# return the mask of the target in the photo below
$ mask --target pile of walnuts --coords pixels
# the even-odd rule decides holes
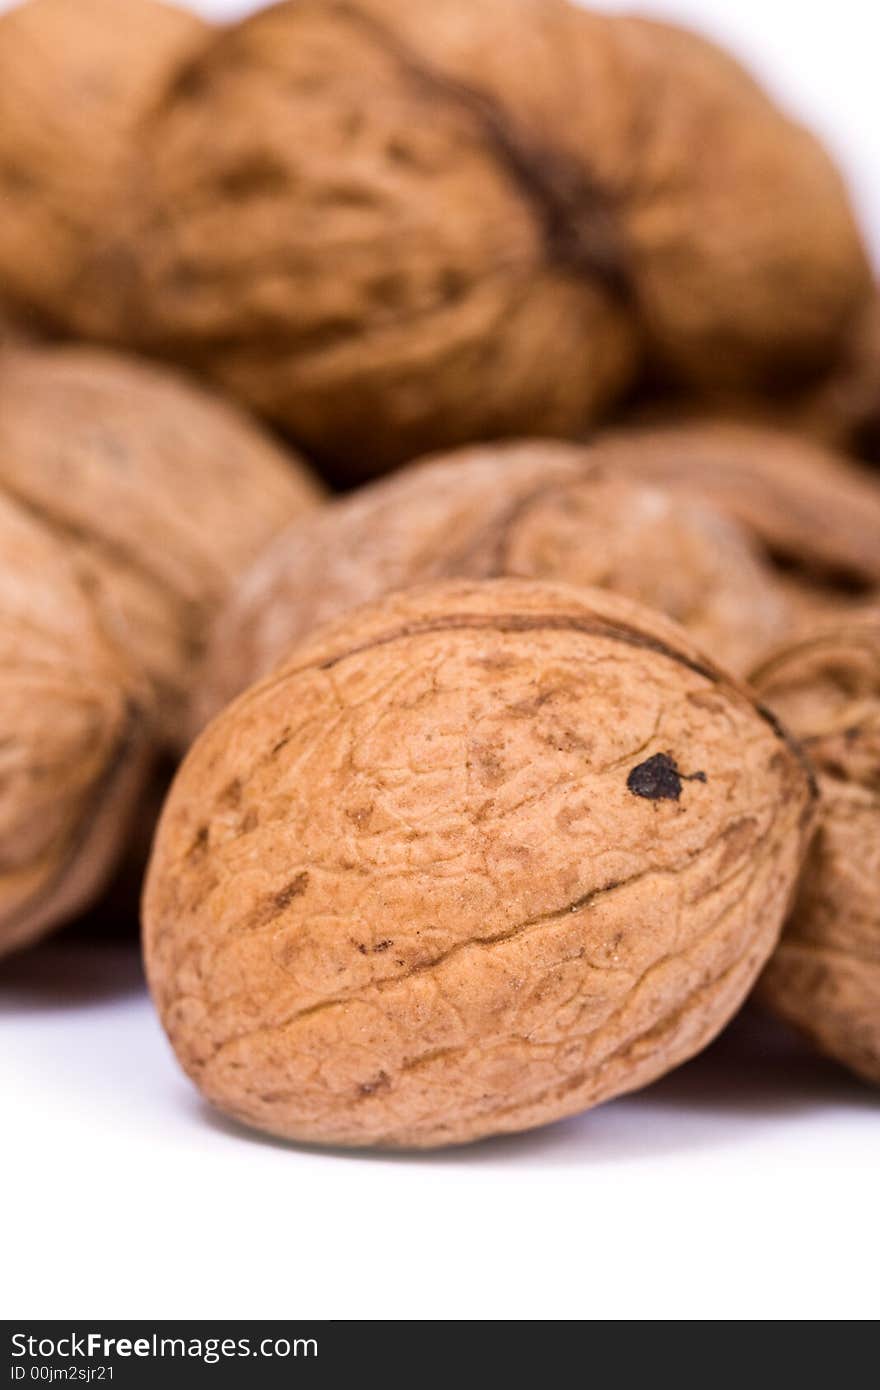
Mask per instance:
[[[322,489],[302,462],[286,452],[235,407],[162,368],[84,345],[0,347],[0,691],[0,825],[0,955],[40,935],[94,900],[123,856],[156,767],[184,746],[188,706],[210,618],[239,575],[285,523],[318,504]]]
[[[456,1143],[545,1123],[652,1081],[708,1044],[750,995],[868,1081],[880,1081],[880,477],[880,298],[844,185],[828,154],[723,51],[675,25],[590,12],[565,0],[287,0],[221,29],[155,0],[28,0],[0,16],[0,956],[101,905],[120,866],[144,889],[144,941],[151,992],[180,1063],[212,1103],[250,1125],[298,1141],[411,1148]],[[145,871],[164,775],[185,753],[163,807]]]

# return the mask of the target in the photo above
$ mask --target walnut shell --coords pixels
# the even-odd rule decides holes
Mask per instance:
[[[626,228],[639,306],[653,355],[662,370],[697,388],[767,393],[811,376],[834,358],[871,294],[870,270],[842,181],[826,151],[810,132],[781,113],[757,83],[727,52],[689,30],[653,19],[625,17],[617,20],[639,96],[638,165],[635,186],[628,190]]]
[[[616,595],[525,581],[446,582],[394,595],[313,633],[276,672],[225,710],[195,743],[176,778],[160,822],[144,896],[148,979],[165,1027],[183,1067],[212,1103],[248,1124],[290,1138],[347,1145],[434,1146],[540,1125],[651,1081],[702,1047],[735,1011],[777,939],[812,820],[813,790],[800,754],[744,689],[704,662],[677,625]]]
[[[599,437],[592,446],[595,459],[609,470],[701,496],[745,526],[777,568],[806,619],[849,611],[859,603],[869,602],[880,587],[880,485],[873,474],[798,435],[776,429],[721,420],[696,420],[685,424],[612,430]]]
[[[128,823],[146,776],[149,709],[148,694],[109,638],[88,586],[54,537],[0,493],[0,706],[3,710],[0,791],[0,956],[27,944],[85,907],[100,891],[121,852]]]
[[[114,281],[122,266],[104,264],[102,294],[95,294],[85,275],[98,240],[103,241],[130,158],[136,128],[175,66],[208,31],[193,15],[155,0],[28,0],[0,18],[0,296],[40,314],[48,321],[100,332],[105,323],[106,295],[120,292]]]
[[[503,435],[580,433],[630,383],[647,342],[684,377],[713,375],[754,386],[816,370],[836,348],[870,290],[869,270],[839,176],[814,139],[782,114],[732,60],[683,30],[585,12],[559,0],[351,0],[290,0],[217,34],[187,65],[143,127],[132,175],[137,216],[119,253],[133,260],[132,296],[119,308],[121,337],[197,366],[287,430],[346,479],[367,476],[425,451]]]
[[[799,424],[818,437],[869,462],[880,463],[880,292],[878,292],[858,322],[832,372],[800,402],[797,418]]]
[[[182,719],[208,620],[230,584],[280,527],[318,501],[318,488],[300,463],[286,454],[236,409],[167,371],[97,349],[73,348],[10,350],[0,355],[0,490],[14,497],[61,537],[99,595],[108,613],[116,611],[116,639],[153,682],[159,706],[159,730],[165,741],[175,744],[182,736]]]
[[[0,350],[12,345],[18,345],[27,340],[27,330],[15,316],[11,315],[5,307],[0,307]]]
[[[316,624],[398,589],[439,578],[520,576],[610,589],[665,612],[686,627],[695,640],[731,669],[744,671],[791,630],[789,604],[736,525],[700,502],[617,476],[591,463],[591,450],[542,440],[472,449],[432,459],[341,499],[283,531],[246,573],[212,627],[203,674],[194,687],[194,728],[199,728],[238,693],[268,671]]]
[[[880,1084],[880,608],[873,614],[815,635],[785,649],[763,664],[753,677],[757,688],[800,738],[817,771],[822,795],[818,831],[811,847],[791,918],[760,984],[760,996],[777,1013],[809,1035],[826,1052],[869,1081]]]

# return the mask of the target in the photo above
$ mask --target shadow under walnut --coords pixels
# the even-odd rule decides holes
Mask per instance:
[[[198,739],[178,773],[162,815],[145,891],[145,950],[152,995],[181,1064],[212,1104],[252,1126],[289,1139],[354,1146],[430,1147],[531,1128],[650,1082],[702,1048],[735,1012],[775,945],[813,821],[814,787],[796,747],[744,689],[706,662],[676,625],[615,595],[524,581],[444,582],[385,598],[313,633],[275,673],[227,708]]]

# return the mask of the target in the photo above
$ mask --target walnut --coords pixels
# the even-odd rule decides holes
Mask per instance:
[[[784,649],[760,667],[753,680],[762,695],[798,735],[817,770],[822,797],[819,826],[783,938],[761,979],[760,995],[774,1011],[812,1037],[823,1050],[869,1081],[880,1083],[880,611],[843,623]]]
[[[880,293],[878,291],[855,327],[832,371],[800,401],[796,417],[800,425],[814,435],[871,462],[880,463]]]
[[[128,823],[145,779],[150,710],[148,694],[109,638],[88,586],[55,538],[7,498],[0,495],[0,706],[3,712],[0,788],[0,956],[29,943],[88,904],[105,882],[122,850]]]
[[[269,416],[346,479],[361,478],[429,450],[501,435],[577,435],[623,392],[647,353],[687,380],[720,378],[755,390],[817,371],[834,354],[871,289],[868,266],[840,178],[816,140],[779,111],[735,62],[699,38],[667,26],[597,14],[554,0],[289,0],[219,33],[185,65],[143,125],[133,152],[131,225],[106,251],[132,264],[131,294],[116,298],[117,335],[146,349],[187,361]]]
[[[744,671],[789,632],[791,615],[787,601],[735,524],[698,501],[617,476],[591,462],[591,450],[546,440],[464,450],[428,461],[331,503],[319,515],[307,517],[284,530],[246,573],[213,626],[202,676],[195,682],[193,726],[197,728],[240,691],[271,669],[315,625],[392,591],[437,578],[521,576],[611,589],[669,614],[726,666]]]
[[[675,425],[610,430],[592,445],[595,459],[609,470],[700,496],[744,525],[776,568],[804,622],[846,614],[870,603],[880,588],[880,488],[876,476],[802,436],[777,429],[711,418]]]
[[[0,350],[12,344],[19,344],[22,340],[23,332],[17,320],[4,309],[0,309]]]
[[[102,266],[103,294],[95,292],[86,273],[99,241],[103,241],[128,164],[137,125],[158,95],[164,80],[208,29],[193,16],[156,0],[28,0],[0,17],[0,292],[4,298],[53,322],[101,332],[108,307],[105,296],[117,292],[116,277],[125,273],[120,263]]]
[[[717,384],[711,389],[671,382],[668,377],[646,374],[616,414],[617,423],[645,428],[713,422],[713,427],[721,422],[773,430],[806,439],[828,450],[869,463],[880,463],[880,292],[876,288],[823,372],[807,382],[780,383],[771,392],[759,395]]]
[[[96,349],[72,348],[9,350],[0,355],[0,486],[59,535],[102,601],[108,618],[115,610],[115,637],[137,666],[150,675],[159,705],[159,731],[168,744],[182,738],[182,721],[207,622],[232,581],[277,530],[314,503],[320,494],[308,474],[237,410],[168,372]]]
[[[640,95],[637,184],[631,191],[627,234],[634,258],[638,300],[655,364],[674,378],[700,389],[771,393],[811,376],[834,359],[871,295],[871,274],[839,174],[813,134],[782,114],[753,79],[728,53],[688,30],[655,20],[629,17],[617,20],[632,58],[631,79]]]
[[[350,1145],[433,1146],[536,1126],[647,1083],[701,1048],[736,1010],[777,939],[813,817],[812,781],[795,747],[745,690],[704,661],[677,625],[616,595],[528,581],[443,582],[390,596],[312,634],[275,673],[227,708],[198,739],[174,782],[158,830],[145,893],[146,956],[152,993],[180,1062],[211,1102],[247,1124],[294,1139]]]

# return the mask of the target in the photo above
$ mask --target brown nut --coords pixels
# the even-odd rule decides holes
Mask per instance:
[[[143,345],[190,362],[287,428],[303,445],[349,479],[371,475],[430,448],[529,429],[564,434],[579,429],[622,388],[636,360],[635,327],[623,299],[610,200],[558,140],[562,101],[581,79],[612,117],[620,103],[608,20],[593,19],[582,65],[572,59],[571,12],[560,0],[454,0],[445,6],[296,2],[271,7],[223,33],[191,64],[144,130],[136,182],[149,195],[143,221],[130,238],[141,280],[124,332]]]
[[[781,941],[760,982],[760,996],[777,1013],[809,1035],[826,1052],[869,1081],[880,1084],[880,612],[841,625],[790,646],[762,665],[753,677],[758,690],[800,738],[818,772],[821,798],[819,828],[811,847],[793,911]]]
[[[305,469],[234,408],[167,371],[99,350],[72,348],[10,351],[0,355],[0,487],[60,535],[100,596],[107,612],[117,611],[116,639],[152,681],[159,701],[159,730],[166,743],[182,738],[181,723],[208,620],[234,578],[284,524],[318,501],[319,491]]]
[[[713,419],[649,428],[616,429],[598,437],[592,448],[596,461],[617,474],[632,476],[701,497],[745,526],[774,565],[805,620],[848,611],[871,600],[880,587],[880,487],[874,475],[801,436],[772,428]]]
[[[445,582],[395,595],[315,632],[277,672],[226,709],[200,737],[178,773],[160,822],[145,893],[146,956],[152,993],[181,1064],[212,1103],[248,1124],[294,1139],[351,1145],[434,1146],[537,1126],[647,1083],[701,1048],[735,1011],[776,941],[812,821],[813,790],[799,753],[744,689],[704,662],[676,624],[612,594],[524,581]]]
[[[27,0],[0,18],[0,296],[56,322],[98,332],[103,328],[107,294],[120,293],[117,276],[125,273],[122,264],[102,266],[103,293],[95,293],[85,274],[98,239],[103,240],[130,157],[135,130],[175,66],[208,30],[195,16],[155,0]]]
[[[194,688],[194,728],[200,727],[238,693],[268,671],[317,624],[398,589],[439,578],[520,576],[610,589],[665,612],[687,628],[694,640],[730,669],[744,671],[790,631],[791,607],[736,525],[699,501],[614,475],[591,463],[591,450],[544,440],[467,450],[428,461],[331,503],[319,514],[288,526],[247,572],[213,626],[203,673]]]
[[[684,28],[650,19],[626,17],[617,21],[631,67],[631,80],[640,96],[636,185],[630,190],[626,228],[640,308],[652,355],[662,370],[697,388],[769,392],[811,376],[834,358],[871,293],[870,270],[842,181],[827,153],[809,131],[783,115],[746,71],[727,52]]]
[[[144,124],[133,175],[139,212],[124,248],[135,264],[132,299],[120,309],[119,333],[149,349],[186,360],[283,425],[314,454],[351,480],[433,449],[504,435],[581,433],[632,380],[647,335],[655,352],[680,374],[760,385],[823,366],[869,293],[869,270],[840,179],[814,138],[786,118],[732,60],[684,31],[591,13],[558,0],[290,0],[232,26],[201,49]]]
[[[4,349],[12,345],[19,345],[28,339],[28,329],[22,322],[9,312],[5,306],[0,309],[0,349]]]
[[[880,464],[880,293],[878,291],[858,322],[834,368],[820,384],[800,401],[796,414],[797,422],[811,433],[867,461]]]
[[[107,635],[88,586],[55,538],[0,493],[0,706],[3,712],[0,754],[0,956],[27,944],[84,908],[100,891],[122,850],[128,822],[146,776],[149,705],[147,694]]]

